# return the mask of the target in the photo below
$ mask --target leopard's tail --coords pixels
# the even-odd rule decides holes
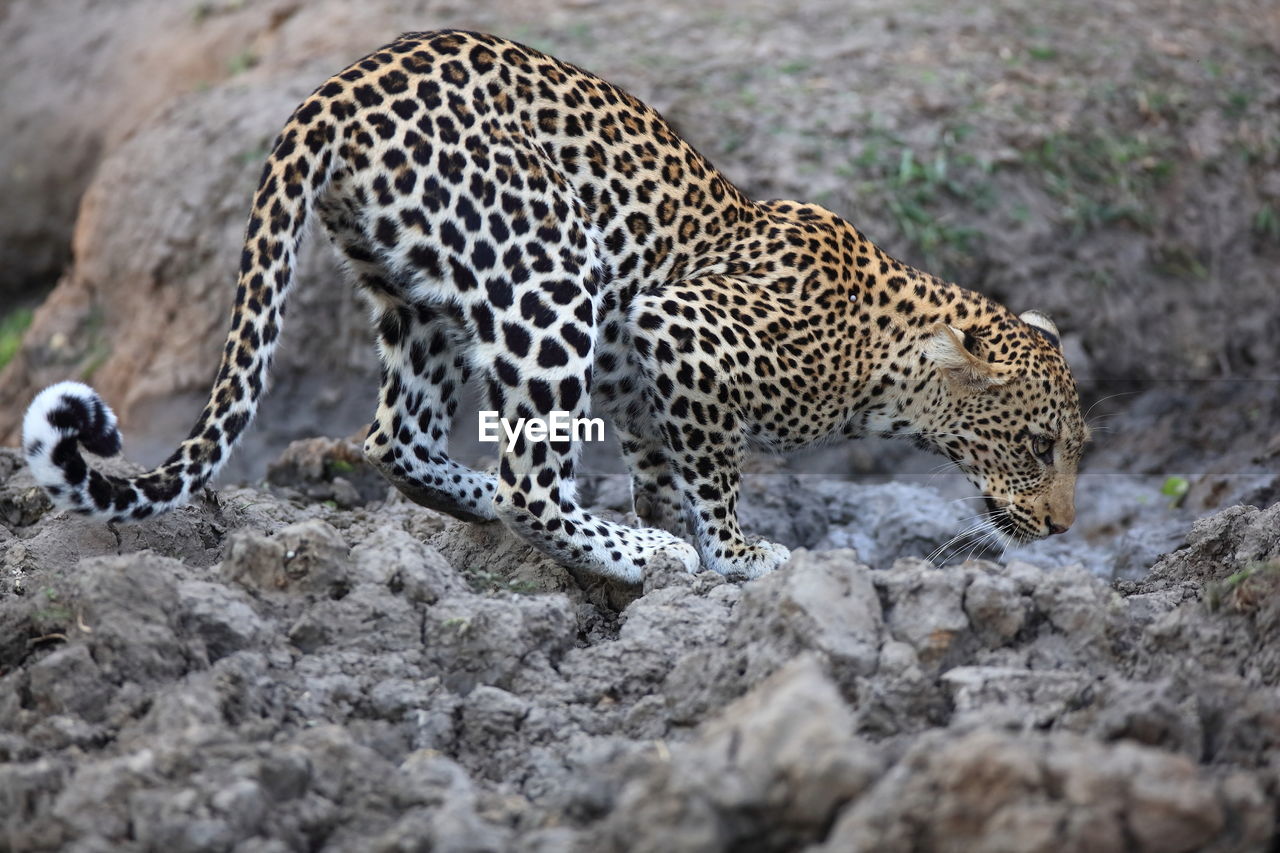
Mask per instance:
[[[246,232],[230,327],[217,376],[204,408],[188,437],[162,465],[137,477],[120,477],[102,473],[87,464],[80,449],[102,456],[115,455],[122,445],[114,414],[95,391],[82,383],[62,382],[38,394],[23,418],[23,450],[33,474],[57,507],[116,522],[145,518],[182,504],[214,477],[253,418],[265,388],[284,313],[284,302],[293,281],[296,253],[315,199],[327,183],[333,168],[334,129],[317,92],[295,111],[270,152],[256,193]]]

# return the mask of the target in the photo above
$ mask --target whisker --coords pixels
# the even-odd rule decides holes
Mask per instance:
[[[966,555],[965,562],[972,560],[975,554],[981,550],[985,550],[988,544],[988,538],[991,534],[993,528],[987,525],[982,532],[982,536],[978,537]]]
[[[940,565],[939,560],[945,552],[947,552],[957,541],[961,540],[970,531],[966,530],[955,535],[950,538],[928,555],[927,560],[936,566]]]
[[[984,516],[973,516],[980,519],[977,523],[971,525],[949,539],[929,555],[928,561],[936,565],[942,565],[939,561],[954,546],[964,547],[966,539],[989,526],[990,520]]]
[[[1125,396],[1132,396],[1138,394],[1137,390],[1132,392],[1119,392],[1100,399],[1090,406],[1083,418],[1087,423],[1090,414],[1096,407],[1109,400]]]
[[[1113,431],[1114,427],[1109,424],[1114,421],[1118,421],[1120,417],[1119,413],[1113,413],[1100,416],[1092,420],[1086,422],[1088,429],[1092,432],[1106,432]]]
[[[1009,542],[1012,541],[1010,537],[998,528],[993,527],[990,540],[992,547],[1001,549],[1001,559],[1008,546]]]
[[[1003,546],[1001,550],[1000,556],[997,562],[1005,564],[1007,555],[1010,548],[1013,543],[1013,538],[1001,535],[1001,538],[1003,542]]]

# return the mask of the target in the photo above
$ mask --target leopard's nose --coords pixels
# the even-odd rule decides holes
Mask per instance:
[[[1049,534],[1053,535],[1065,533],[1069,528],[1068,526],[1049,520],[1048,525]]]

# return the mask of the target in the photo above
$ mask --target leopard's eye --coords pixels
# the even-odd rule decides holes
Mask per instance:
[[[1046,436],[1038,435],[1031,438],[1031,449],[1034,456],[1047,465],[1052,465],[1053,459],[1054,440]]]

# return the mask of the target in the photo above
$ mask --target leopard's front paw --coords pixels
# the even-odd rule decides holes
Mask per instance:
[[[782,545],[762,540],[758,540],[744,546],[712,563],[710,567],[727,577],[738,579],[752,579],[771,572],[789,560],[791,553],[790,549]]]
[[[690,573],[696,573],[701,570],[701,562],[697,551],[693,546],[676,536],[663,530],[648,528],[643,528],[640,532],[643,537],[642,541],[647,550],[654,555],[661,554],[672,558]]]
[[[701,569],[701,564],[699,556],[695,548],[686,542],[677,539],[672,543],[663,548],[662,553],[674,558],[690,573],[698,573]]]
[[[602,558],[608,559],[603,565],[585,565],[581,567],[597,573],[633,583],[644,582],[657,558],[665,558],[668,569],[695,574],[701,570],[701,562],[697,550],[687,542],[665,531],[646,527],[634,528],[623,528],[614,533],[613,541],[604,543],[606,548],[597,550]]]

